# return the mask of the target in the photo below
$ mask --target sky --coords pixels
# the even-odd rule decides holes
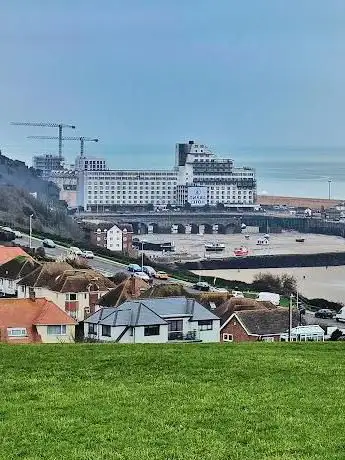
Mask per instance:
[[[106,155],[114,168],[165,167],[173,162],[175,142],[196,139],[216,147],[221,151],[262,150],[278,147],[319,148],[345,145],[344,113],[345,107],[345,0],[108,0],[29,0],[12,0],[1,5],[0,52],[0,146],[6,155],[28,161],[34,153],[56,153],[57,141],[28,140],[27,135],[57,135],[56,129],[10,126],[11,121],[55,122],[74,123],[78,130],[65,130],[65,135],[81,135],[100,138],[99,144],[87,144],[88,153]],[[65,153],[72,157],[77,151],[77,143],[65,142]]]

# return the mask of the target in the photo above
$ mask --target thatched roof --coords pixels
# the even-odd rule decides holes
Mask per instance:
[[[248,298],[242,298],[232,297],[224,302],[219,306],[215,309],[214,313],[221,318],[221,325],[236,311],[253,310],[272,310],[278,308],[270,302],[258,301],[254,299]]]
[[[137,298],[144,292],[148,289],[149,285],[143,280],[137,277],[131,277],[127,278],[119,284],[113,289],[112,289],[99,299],[98,304],[104,307],[117,307],[126,301],[132,299]]]
[[[148,298],[153,297],[151,298],[174,297],[191,297],[191,295],[182,284],[176,283],[161,283],[152,286],[152,287],[142,293],[140,297],[143,298]]]

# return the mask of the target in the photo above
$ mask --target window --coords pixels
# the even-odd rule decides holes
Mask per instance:
[[[89,323],[88,328],[88,333],[91,335],[93,335],[97,334],[97,325],[95,324]]]
[[[232,342],[233,340],[233,336],[232,334],[228,334],[224,333],[223,336],[223,341],[226,342]]]
[[[168,322],[168,331],[171,332],[182,332],[183,330],[183,320],[171,320],[169,321]]]
[[[102,336],[111,337],[111,326],[109,325],[102,325]]]
[[[27,335],[27,333],[26,328],[8,328],[7,331],[9,337],[26,337]]]
[[[76,301],[77,299],[77,294],[75,293],[67,293],[66,296],[66,300],[69,301]]]
[[[148,326],[144,327],[144,336],[150,336],[159,335],[160,333],[160,326],[156,325],[158,326]]]
[[[213,328],[213,320],[200,320],[202,321],[198,321],[198,326],[200,331],[207,330],[212,330]]]
[[[47,334],[50,335],[66,335],[66,325],[50,325],[52,326],[47,326]]]

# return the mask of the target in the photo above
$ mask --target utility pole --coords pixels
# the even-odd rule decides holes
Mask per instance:
[[[32,222],[33,214],[30,214],[29,219],[29,247],[31,250],[32,246]]]
[[[332,180],[330,179],[328,179],[328,199],[331,200],[331,186]]]
[[[292,324],[292,303],[293,295],[291,292],[290,296],[289,307],[289,328],[288,337],[288,341],[291,342],[291,338]]]
[[[80,142],[80,157],[83,158],[84,156],[84,143],[87,142],[97,142],[100,140],[97,138],[93,138],[81,136],[79,137],[61,137],[61,142],[64,140],[70,140],[74,141],[75,140]],[[55,136],[28,136],[29,139],[41,139],[50,140],[59,139],[59,143],[60,142],[60,138]]]
[[[141,271],[143,271],[144,259],[144,252],[143,250],[145,242],[143,241],[141,241]]]
[[[11,122],[11,125],[22,126],[30,126],[43,127],[58,128],[58,136],[57,138],[59,142],[58,143],[58,154],[60,159],[62,159],[62,142],[63,128],[68,128],[75,129],[76,127],[75,125],[71,125],[60,123],[50,123],[38,122],[40,123],[32,122]]]

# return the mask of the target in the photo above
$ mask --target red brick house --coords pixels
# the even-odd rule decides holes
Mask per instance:
[[[221,324],[220,333],[222,342],[261,341],[266,341],[271,342],[280,340],[280,335],[287,332],[289,327],[289,311],[285,308],[277,308],[270,310],[266,309],[258,310],[248,310],[236,311]],[[293,311],[292,327],[298,326],[299,322],[299,316],[297,311]]]

